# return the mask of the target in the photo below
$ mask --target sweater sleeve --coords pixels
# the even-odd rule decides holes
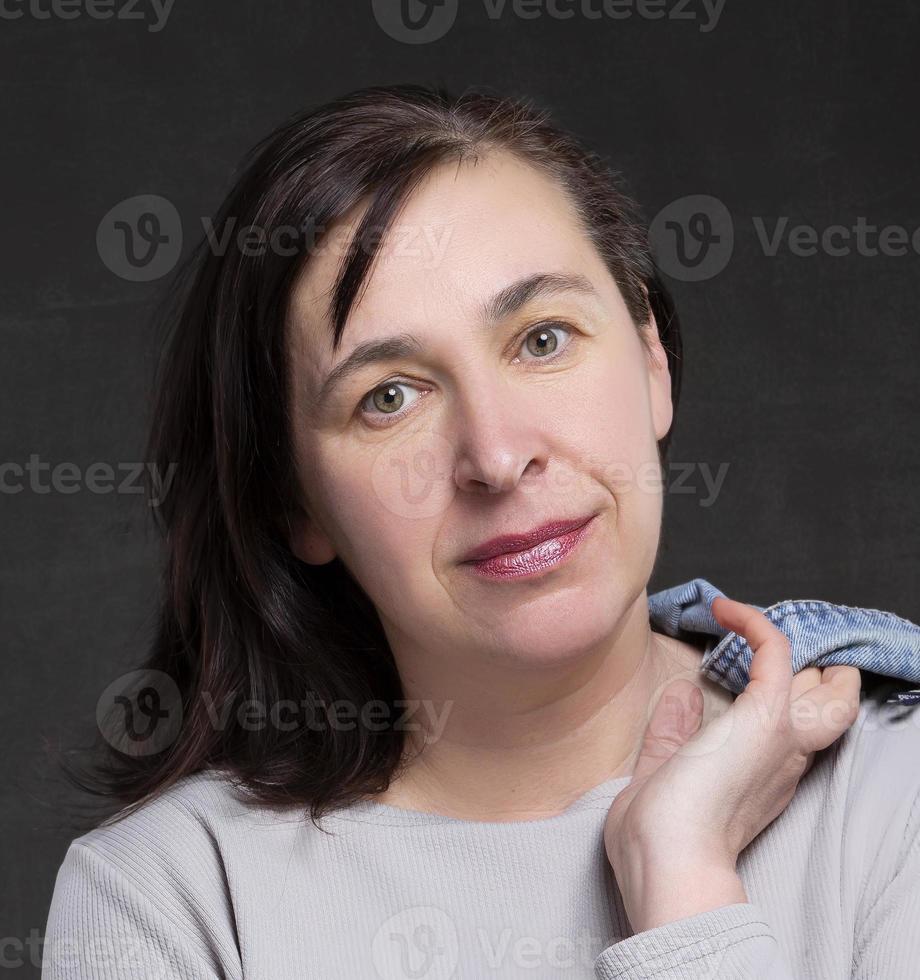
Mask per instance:
[[[232,916],[223,891],[219,853],[202,825],[182,808],[162,802],[124,827],[94,832],[72,842],[58,871],[48,913],[42,971],[43,980],[161,980],[181,976],[193,980],[240,980],[242,969]]]
[[[213,949],[181,921],[173,908],[155,902],[117,868],[85,844],[73,842],[58,872],[48,916],[42,973],[43,980],[157,980],[180,977],[190,980],[224,980],[230,976],[222,967],[220,951]]]
[[[699,980],[703,978],[729,977],[737,980],[793,980],[793,974],[784,960],[776,936],[756,906],[750,903],[735,903],[668,923],[630,936],[604,949],[593,962],[596,980]]]

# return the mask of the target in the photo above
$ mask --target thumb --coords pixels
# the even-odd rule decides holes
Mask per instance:
[[[656,705],[646,730],[632,777],[633,782],[649,777],[696,733],[702,721],[704,704],[702,692],[698,686],[684,678],[671,682],[664,690]]]

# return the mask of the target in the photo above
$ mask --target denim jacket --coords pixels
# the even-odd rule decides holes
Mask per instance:
[[[813,599],[789,599],[764,607],[749,603],[763,613],[789,639],[794,673],[812,665],[820,667],[842,664],[920,685],[920,626],[887,611],[840,605]],[[712,600],[725,594],[702,577],[653,594],[648,599],[651,626],[659,632],[678,639],[687,639],[689,634],[703,635],[706,650],[699,670],[737,695],[743,691],[748,681],[753,651],[743,637],[721,626],[710,611]],[[888,702],[907,704],[920,703],[919,687],[900,691],[888,698]]]

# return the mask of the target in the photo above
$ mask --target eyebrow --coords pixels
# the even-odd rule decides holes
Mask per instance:
[[[502,288],[480,306],[479,317],[486,324],[500,322],[534,300],[563,292],[575,292],[597,296],[597,291],[586,276],[576,273],[537,273],[522,278]],[[336,386],[369,364],[418,354],[424,351],[424,345],[415,335],[403,333],[360,344],[326,376],[315,399],[315,404],[322,404]]]

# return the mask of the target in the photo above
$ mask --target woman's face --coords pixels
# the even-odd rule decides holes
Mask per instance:
[[[558,664],[611,640],[629,607],[644,597],[658,547],[662,494],[656,443],[671,425],[670,377],[653,319],[647,351],[608,270],[581,228],[563,191],[539,172],[507,154],[492,154],[473,164],[441,166],[416,189],[386,235],[365,291],[349,315],[339,351],[333,354],[328,307],[331,287],[360,210],[332,230],[294,287],[289,311],[297,465],[306,507],[291,546],[304,561],[321,564],[338,555],[373,601],[395,653],[413,648],[432,658],[463,656],[513,664]],[[471,549],[494,537],[596,513],[579,543],[562,562],[530,575],[487,577],[462,560]],[[366,362],[321,395],[324,380],[357,349],[396,335],[417,338],[404,352]],[[543,289],[510,289],[544,275]]]

